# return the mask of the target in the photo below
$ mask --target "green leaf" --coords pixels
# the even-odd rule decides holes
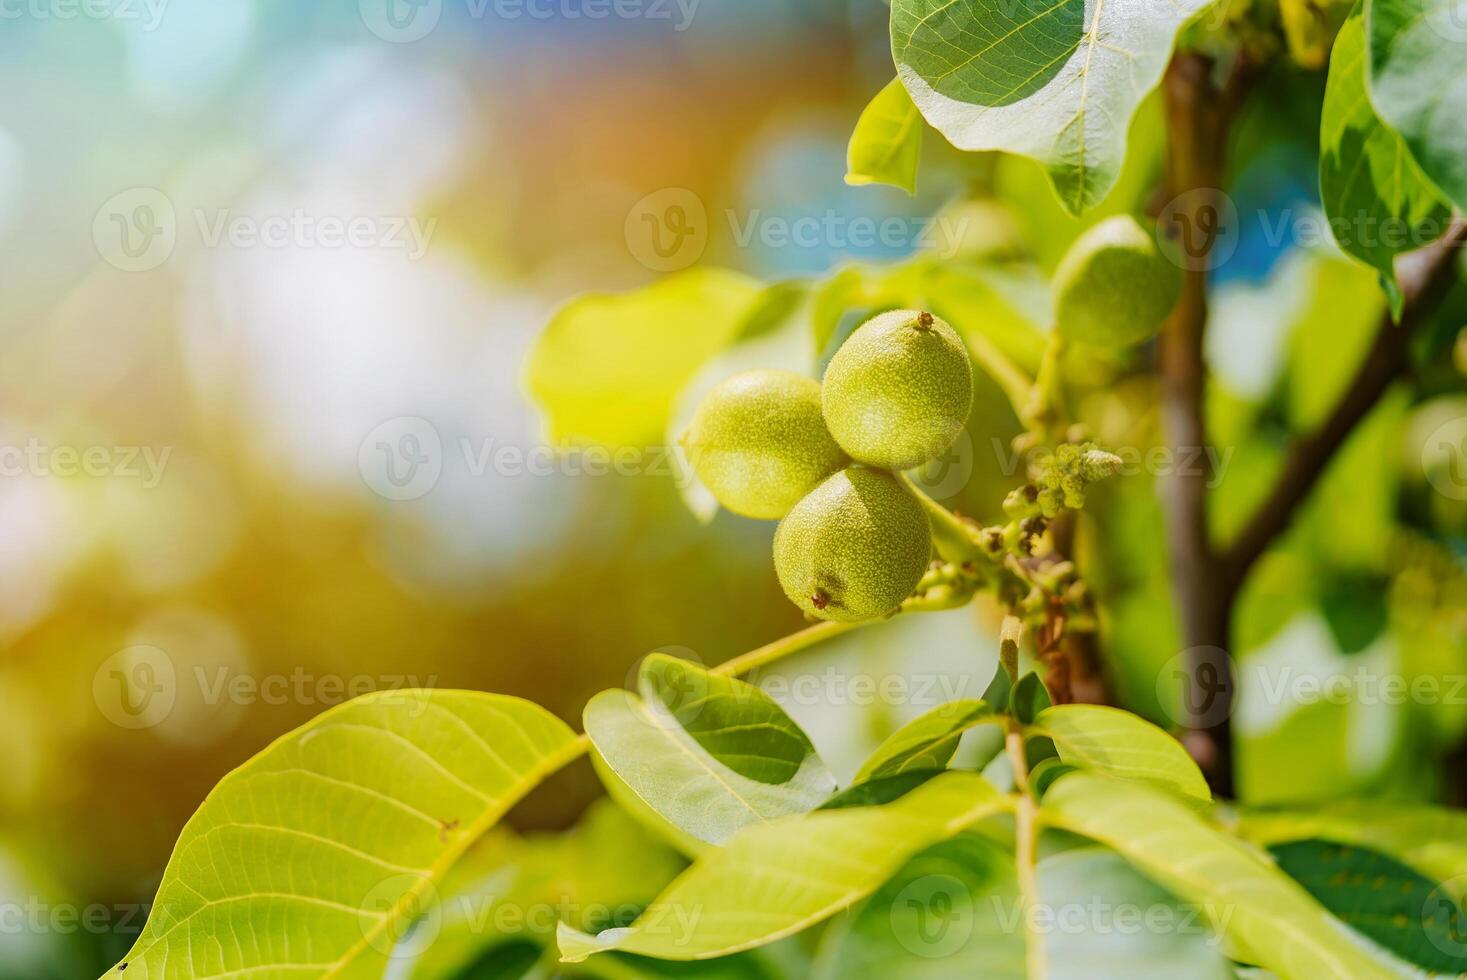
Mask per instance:
[[[1467,892],[1467,813],[1399,802],[1349,801],[1310,811],[1243,811],[1235,829],[1240,836],[1263,845],[1310,838],[1322,838],[1368,848],[1391,855],[1429,878],[1443,882],[1459,881]]]
[[[178,976],[186,967],[188,975],[381,977],[398,939],[430,900],[446,870],[514,804],[543,778],[580,753],[580,742],[566,725],[543,709],[516,698],[456,691],[396,691],[369,695],[334,708],[285,736],[223,779],[184,828],[164,874],[150,917],[131,952],[108,975],[132,980]]]
[[[1010,702],[1013,685],[1013,680],[1000,663],[996,668],[993,676],[983,695],[982,699],[989,704],[1007,706]]]
[[[1467,974],[1467,917],[1438,884],[1396,860],[1374,851],[1324,840],[1311,839],[1275,845],[1271,851],[1280,869],[1300,883],[1337,918],[1403,959],[1435,973]]]
[[[1401,136],[1426,177],[1458,208],[1467,210],[1467,117],[1460,108],[1467,102],[1467,12],[1461,0],[1371,0],[1365,8],[1365,27],[1368,50],[1367,82],[1370,98],[1382,120]]]
[[[839,792],[823,803],[819,809],[826,810],[882,805],[898,799],[947,770],[943,768],[933,769],[910,769],[897,773],[879,776],[857,783]]]
[[[1100,841],[1123,855],[1139,870],[1186,901],[1203,907],[1216,927],[1242,948],[1249,961],[1289,978],[1344,977],[1360,980],[1391,977],[1395,975],[1347,940],[1342,928],[1296,883],[1257,856],[1248,846],[1218,830],[1176,798],[1140,783],[1075,772],[1060,779],[1045,796],[1040,814],[1045,823]]]
[[[1099,770],[1122,778],[1149,781],[1196,800],[1211,801],[1211,795],[1204,777],[1183,746],[1165,731],[1129,712],[1107,706],[1072,704],[1049,707],[1035,718],[1032,732],[1050,737],[1062,760],[1081,767]]]
[[[894,79],[878,93],[861,113],[849,144],[847,183],[852,185],[887,184],[914,194],[923,133],[923,120],[899,79]]]
[[[889,805],[815,812],[744,830],[722,848],[708,850],[628,928],[608,930],[593,936],[563,925],[559,934],[563,962],[578,962],[595,953],[617,949],[665,959],[685,960],[711,958],[767,944],[829,917],[874,891],[918,851],[1004,809],[1008,802],[983,778],[973,773],[947,772]]]
[[[1346,252],[1376,269],[1383,277],[1395,316],[1399,317],[1402,298],[1395,279],[1393,259],[1397,254],[1422,246],[1442,233],[1451,212],[1416,165],[1403,139],[1381,122],[1367,96],[1364,18],[1358,4],[1335,38],[1321,120],[1320,185],[1322,202],[1337,242]]]
[[[974,834],[962,834],[924,850],[849,916],[833,922],[822,939],[814,975],[819,980],[864,976],[899,977],[903,980],[947,980],[954,977],[980,977],[986,980],[1025,980],[1024,920],[1011,853]],[[1039,904],[1033,920],[1044,940],[1047,963],[1046,980],[1224,980],[1232,975],[1212,933],[1196,912],[1138,873],[1115,852],[1087,844],[1044,857],[1037,866]]]
[[[1046,914],[1043,924],[1048,980],[1176,980],[1232,980],[1233,974],[1215,935],[1195,904],[1186,902],[1136,871],[1126,860],[1112,850],[1085,845],[1041,859],[1037,867],[1039,900]],[[1146,926],[1137,929],[1138,917]]]
[[[775,333],[797,314],[808,301],[812,288],[811,281],[800,279],[791,279],[771,283],[760,290],[748,308],[733,337],[733,343],[746,344],[766,338]]]
[[[1180,27],[1207,4],[1207,0],[1180,0],[1172,4],[1148,4],[1140,0],[1112,0],[1088,4],[1083,0],[892,0],[891,44],[899,76],[926,120],[961,150],[1002,150],[1030,157],[1044,165],[1063,205],[1074,214],[1096,205],[1116,182],[1124,160],[1127,131],[1141,100],[1160,81]]]
[[[419,944],[411,936],[404,945],[410,950],[422,944],[405,975],[412,980],[456,980],[467,975],[478,977],[488,961],[519,961],[515,950],[526,945],[536,950],[535,960],[554,940],[557,914],[570,917],[579,928],[603,929],[631,917],[628,910],[642,907],[682,870],[686,863],[610,800],[602,797],[570,831],[517,837],[505,831],[482,841],[458,863],[439,890],[442,899],[432,921],[436,928],[431,942]],[[462,968],[474,964],[472,975]],[[503,948],[503,957],[490,955]]]
[[[639,675],[640,695],[614,689],[597,695],[585,708],[585,728],[601,760],[635,796],[681,831],[701,841],[720,845],[745,826],[815,809],[833,793],[836,784],[807,737],[778,704],[757,687],[660,653],[647,656]]]
[[[857,783],[877,777],[896,774],[915,769],[938,769],[946,767],[953,757],[963,733],[975,726],[987,722],[999,723],[1000,719],[985,701],[973,699],[963,699],[942,705],[918,717],[891,734],[863,765],[855,777]]]
[[[1041,799],[1050,786],[1061,776],[1071,772],[1077,771],[1077,767],[1064,762],[1056,756],[1042,759],[1030,769],[1029,782],[1032,791],[1037,798]]]
[[[602,956],[573,968],[533,974],[524,980],[682,980],[794,980],[805,975],[807,960],[798,950],[791,954],[784,953],[790,944],[786,943],[771,950],[760,950],[735,956],[694,963],[659,960],[625,954]],[[478,974],[459,980],[481,980]],[[785,955],[779,957],[773,955],[775,951]]]
[[[1003,266],[967,266],[941,260],[933,264],[923,285],[931,307],[960,331],[984,368],[1003,386],[1004,381],[980,352],[981,345],[991,346],[1010,367],[1032,376],[1039,366],[1048,340],[1043,326],[1051,322],[1052,304],[1048,280],[1033,265],[1014,263]]]
[[[1009,710],[1020,723],[1027,725],[1033,723],[1036,717],[1052,704],[1048,691],[1037,673],[1030,671],[1016,682],[1010,694]]]
[[[744,325],[761,290],[755,281],[725,270],[694,268],[627,294],[590,294],[570,301],[554,315],[530,353],[527,369],[528,390],[548,416],[551,439],[570,443],[644,447],[659,444],[676,394],[706,360],[724,348]]]
[[[1024,980],[1024,948],[1017,920],[1017,887],[1012,854],[984,837],[966,833],[924,849],[850,915],[834,922],[822,939],[815,970],[815,980],[842,980],[849,977],[899,977],[903,980],[947,980],[954,977],[980,977],[986,980]]]

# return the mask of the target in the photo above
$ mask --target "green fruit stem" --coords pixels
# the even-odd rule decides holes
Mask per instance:
[[[907,475],[903,473],[898,477],[922,505],[928,516],[932,527],[933,541],[938,554],[946,561],[959,565],[981,559],[991,559],[990,555],[981,547],[980,529],[963,521],[945,507],[931,498]]]
[[[753,671],[840,635],[883,620],[878,619],[856,622],[820,622],[740,655],[710,669],[713,674],[735,677],[741,677]],[[959,588],[946,587],[949,591],[936,596],[915,597],[902,603],[899,612],[926,612],[954,608],[967,604],[976,592],[973,588],[964,592]],[[556,770],[566,767],[590,751],[592,743],[588,734],[581,734],[573,750],[563,756]]]
[[[863,622],[838,622],[829,621],[816,624],[762,646],[723,663],[713,669],[714,673],[738,677],[814,645],[861,626]]]
[[[1043,441],[1052,441],[1063,425],[1065,413],[1062,384],[1060,377],[1060,365],[1066,345],[1058,329],[1054,328],[1050,332],[1039,370],[1025,408],[1021,413],[1021,417],[1027,428]]]

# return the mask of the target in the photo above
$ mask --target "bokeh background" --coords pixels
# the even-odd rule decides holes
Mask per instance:
[[[1062,216],[1038,170],[1023,161],[957,156],[929,138],[919,194],[843,184],[845,145],[859,109],[892,75],[881,0],[631,0],[614,8],[587,0],[319,0],[13,0],[0,13],[0,487],[0,900],[0,975],[95,976],[131,943],[180,826],[219,777],[274,738],[351,693],[406,684],[485,689],[532,697],[573,722],[593,692],[621,684],[642,653],[669,646],[713,664],[799,626],[769,570],[770,524],[691,514],[673,477],[644,465],[624,474],[482,464],[503,446],[550,461],[546,421],[526,394],[525,354],[554,309],[579,292],[638,288],[661,275],[635,228],[648,195],[689,194],[711,215],[698,261],[769,279],[823,275],[844,263],[897,261],[932,244],[912,234],[864,246],[829,232],[802,243],[738,234],[746,221],[906,216],[916,228],[974,185],[1000,189],[1013,210],[994,234],[1016,235],[1041,269],[1052,264],[1081,225]],[[1430,489],[1419,435],[1462,415],[1461,375],[1448,357],[1420,393],[1388,403],[1353,471],[1332,474],[1303,529],[1251,589],[1242,620],[1249,647],[1323,676],[1423,660],[1443,676],[1463,669],[1462,501]],[[1325,406],[1380,309],[1371,276],[1319,243],[1271,233],[1269,217],[1310,213],[1321,75],[1298,75],[1289,99],[1248,116],[1235,163],[1242,231],[1217,279],[1220,441],[1233,448],[1219,521],[1242,515],[1277,463],[1279,435]],[[1324,703],[1245,716],[1244,791],[1259,800],[1368,792],[1442,799],[1439,759],[1462,737],[1464,704],[1431,710]],[[1126,654],[1112,681],[1126,703],[1165,723],[1164,666],[1179,654],[1163,579],[1154,495],[1145,476],[1099,501],[1112,560],[1092,570],[1112,604],[1107,637]],[[985,681],[994,667],[983,616],[964,611],[845,646],[836,657],[927,656]],[[1144,447],[1156,435],[1146,380],[1105,362],[1088,413],[1111,440]],[[514,813],[520,827],[564,827],[597,792],[588,768],[569,772]],[[1142,208],[1162,159],[1156,106],[1145,107],[1114,211]],[[982,451],[946,495],[969,513],[991,511],[1010,481]],[[982,390],[969,436],[980,448],[1017,430],[997,390]],[[828,758],[854,758],[883,722],[848,732],[810,715]],[[438,460],[426,491],[390,467],[389,450]],[[1336,375],[1299,384],[1290,365],[1333,359]]]

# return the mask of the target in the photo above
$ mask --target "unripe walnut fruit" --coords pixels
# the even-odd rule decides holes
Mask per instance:
[[[892,470],[905,470],[930,462],[950,446],[965,426],[973,396],[972,370],[967,349],[952,327],[928,313],[912,310],[893,310],[872,318],[857,329],[829,362],[822,385],[822,400],[827,426],[843,450],[860,463]]]
[[[780,583],[790,600],[815,618],[853,623],[891,613],[910,595],[927,568],[931,557],[931,528],[921,502],[892,474],[883,470],[852,466],[830,477],[797,504],[781,522],[774,539],[774,561]]]
[[[952,201],[941,210],[934,223],[936,241],[932,248],[933,253],[944,259],[970,263],[1001,262],[1021,259],[1029,252],[1023,235],[1010,206],[994,198],[966,198]]]
[[[1054,278],[1056,328],[1065,339],[1103,347],[1127,347],[1154,337],[1180,298],[1181,270],[1164,257],[1150,234],[1130,215],[1117,215],[1094,225],[1078,238],[1061,261]]]
[[[806,494],[849,461],[827,429],[821,409],[820,384],[812,379],[786,370],[764,369],[741,372],[716,385],[701,402],[681,442],[697,475],[724,508],[744,516],[765,519],[781,518]]]

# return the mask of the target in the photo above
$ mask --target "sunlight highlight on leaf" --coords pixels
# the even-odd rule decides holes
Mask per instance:
[[[438,881],[467,848],[542,779],[580,751],[571,729],[543,709],[516,698],[469,692],[422,690],[377,693],[336,707],[280,739],[222,780],[184,829],[163,877],[149,920],[131,952],[106,976],[139,980],[254,976],[379,977],[418,915],[431,906]]]
[[[1182,0],[1166,5],[1134,0],[892,0],[891,39],[899,76],[926,119],[961,150],[1002,150],[1030,157],[1045,165],[1061,201],[1071,214],[1086,211],[1105,197],[1121,172],[1129,126],[1142,99],[1160,80],[1180,27],[1208,5],[1207,0]]]
[[[860,116],[849,144],[847,183],[854,185],[877,183],[895,186],[914,195],[923,133],[923,120],[899,79],[893,79],[872,100]]]

